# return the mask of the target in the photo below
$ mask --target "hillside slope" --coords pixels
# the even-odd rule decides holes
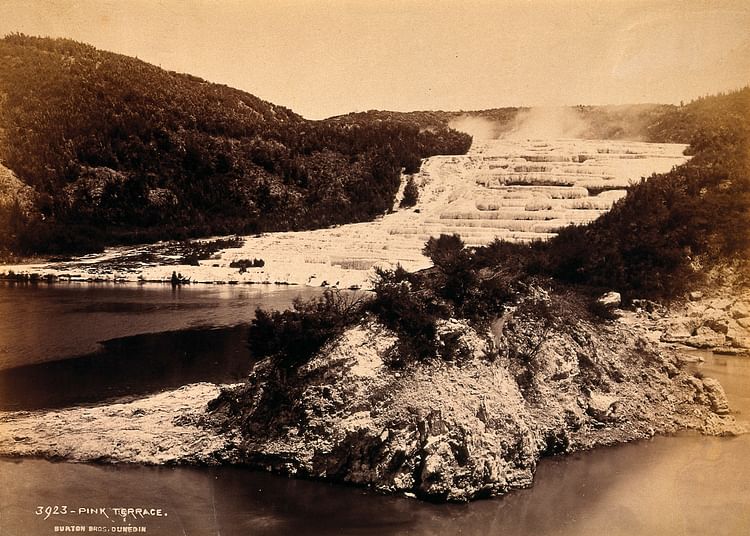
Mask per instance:
[[[210,406],[227,430],[239,430],[245,462],[282,472],[369,485],[383,491],[401,491],[432,499],[467,500],[530,485],[538,458],[690,428],[721,434],[738,431],[718,381],[692,373],[676,355],[652,343],[659,339],[704,348],[731,344],[730,353],[743,353],[747,347],[748,298],[746,273],[750,235],[749,113],[750,88],[701,100],[672,110],[651,126],[655,134],[690,143],[691,161],[632,186],[611,211],[588,225],[568,227],[548,242],[523,245],[498,241],[472,249],[455,234],[431,238],[423,249],[435,266],[422,272],[380,271],[371,300],[359,303],[332,292],[283,312],[258,311],[250,329],[250,352],[257,361],[245,386],[227,390]],[[708,268],[734,263],[736,287],[709,305],[686,307],[681,319],[653,315],[657,304],[637,298],[679,299]],[[590,295],[613,289],[637,306],[635,314],[619,311],[621,295],[611,291],[595,302]]]
[[[0,39],[0,162],[36,191],[38,218],[16,214],[2,247],[20,252],[87,251],[105,243],[143,241],[200,234],[302,229],[370,219],[392,207],[402,166],[416,171],[422,158],[433,154],[464,153],[472,143],[470,137],[444,127],[422,130],[415,121],[393,120],[308,121],[287,109],[244,92],[187,75],[169,72],[134,58],[106,52],[70,40],[34,38],[16,34]]]
[[[564,281],[617,289],[631,296],[672,297],[682,292],[708,268],[730,260],[750,258],[750,86],[742,90],[700,99],[683,106],[673,108],[650,127],[651,135],[664,141],[677,141],[691,144],[686,153],[694,156],[686,163],[667,173],[653,176],[629,188],[627,196],[618,202],[611,211],[588,225],[565,229],[552,241],[537,250],[539,256],[529,263],[541,271]]]
[[[686,135],[676,135],[659,128],[665,118],[673,116],[679,108],[671,105],[655,104],[637,104],[633,105],[580,105],[576,106],[531,108],[525,107],[508,107],[467,111],[424,111],[402,112],[372,110],[367,112],[360,112],[334,117],[329,121],[374,120],[407,121],[416,122],[425,127],[443,128],[448,126],[484,139],[511,137],[525,139],[542,139],[561,138],[621,140],[655,142],[686,142]]]

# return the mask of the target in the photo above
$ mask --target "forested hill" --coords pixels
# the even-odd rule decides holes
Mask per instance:
[[[655,142],[676,141],[675,132],[667,132],[660,126],[664,119],[677,113],[680,107],[661,104],[635,104],[631,105],[585,105],[543,108],[509,107],[467,111],[425,111],[399,112],[375,110],[348,114],[331,118],[330,121],[383,120],[416,122],[425,127],[452,127],[470,132],[480,132],[483,137],[496,138],[519,133],[526,137],[550,137],[646,141]]]
[[[544,254],[535,260],[544,272],[566,281],[618,289],[632,295],[677,296],[709,267],[731,260],[747,261],[750,257],[750,85],[740,90],[701,98],[681,107],[671,107],[649,128],[654,137],[666,141],[690,143],[687,153],[694,156],[691,160],[667,173],[653,176],[629,188],[627,196],[616,204],[612,210],[588,225],[568,228],[538,251]]]
[[[701,98],[682,106],[666,106],[648,125],[649,136],[659,141],[690,143],[687,153],[693,156],[690,161],[663,174],[655,175],[628,188],[627,196],[615,204],[613,209],[587,225],[566,227],[551,241],[529,245],[508,244],[497,242],[474,253],[472,268],[476,274],[482,269],[513,272],[510,279],[539,275],[601,291],[615,289],[627,298],[642,297],[669,299],[679,296],[714,266],[740,261],[746,268],[750,253],[750,86],[737,91]]]
[[[441,125],[425,130],[415,119],[352,117],[346,120],[309,121],[281,106],[274,105],[242,91],[162,69],[130,57],[97,50],[91,46],[68,40],[30,37],[16,34],[0,39],[0,163],[30,188],[23,188],[23,193],[0,191],[0,224],[7,230],[0,238],[0,250],[22,252],[87,251],[108,243],[146,241],[208,234],[300,229],[370,219],[392,207],[401,169],[418,170],[420,159],[435,154],[459,154],[468,151],[472,138]],[[0,181],[0,189],[19,185],[16,179]]]

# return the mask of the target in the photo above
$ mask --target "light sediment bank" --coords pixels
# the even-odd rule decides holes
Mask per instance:
[[[564,226],[587,223],[611,208],[612,204],[623,196],[628,185],[652,174],[664,172],[686,161],[683,145],[600,140],[477,140],[466,156],[438,156],[426,159],[415,179],[420,191],[417,206],[399,210],[400,192],[393,211],[374,221],[311,231],[270,233],[245,237],[243,246],[220,251],[196,265],[179,264],[179,246],[159,245],[111,248],[99,255],[91,255],[69,261],[0,267],[0,272],[77,280],[169,282],[172,272],[177,271],[194,283],[234,283],[285,284],[368,288],[376,267],[392,267],[399,264],[409,271],[429,267],[430,261],[420,253],[428,237],[457,233],[469,245],[484,245],[496,239],[525,242],[548,239]],[[241,269],[239,263],[262,258],[264,266]]]

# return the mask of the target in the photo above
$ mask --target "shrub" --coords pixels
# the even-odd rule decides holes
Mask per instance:
[[[451,303],[458,314],[463,317],[475,320],[486,318],[498,312],[503,304],[512,298],[514,287],[522,272],[521,267],[513,264],[512,259],[499,253],[497,243],[491,248],[466,249],[459,236],[455,234],[429,238],[422,252],[432,259],[436,270],[431,276],[430,286],[434,289],[435,293]]]
[[[244,239],[238,236],[228,238],[205,241],[192,241],[186,240],[182,242],[181,247],[183,251],[182,257],[180,263],[188,265],[199,266],[199,261],[208,259],[220,250],[232,248],[240,248],[244,243]]]
[[[394,270],[376,270],[377,276],[374,286],[375,298],[370,304],[369,308],[383,324],[398,333],[400,339],[398,346],[388,360],[390,365],[395,368],[401,368],[414,359],[420,360],[433,357],[437,354],[435,322],[440,315],[446,313],[434,299],[434,295],[414,285],[420,279],[418,275],[410,274],[400,267]]]
[[[252,260],[248,259],[242,259],[230,262],[230,268],[239,268],[240,273],[244,273],[249,268],[261,268],[265,266],[265,261],[262,259],[253,258]]]
[[[291,310],[269,312],[258,308],[249,330],[249,345],[252,355],[257,358],[272,356],[280,369],[292,370],[307,362],[325,343],[343,332],[345,328],[357,322],[364,309],[365,301],[362,296],[330,289],[323,292],[322,296],[305,301],[299,298],[295,299]]]
[[[422,251],[424,255],[431,259],[434,265],[445,271],[450,271],[454,265],[460,263],[465,260],[464,251],[464,243],[458,234],[449,235],[445,234],[441,234],[438,238],[430,237]]]
[[[416,205],[419,195],[419,191],[413,177],[410,177],[407,182],[404,188],[403,197],[401,201],[399,206],[402,208],[407,208]]]

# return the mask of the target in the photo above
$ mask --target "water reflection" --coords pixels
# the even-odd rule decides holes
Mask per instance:
[[[246,375],[250,366],[247,348],[247,325],[253,318],[257,307],[284,309],[298,296],[309,297],[320,292],[315,289],[216,285],[173,288],[165,285],[89,284],[24,285],[0,283],[0,410],[31,410],[97,402],[124,395],[143,395],[199,381],[222,383],[238,381]]]
[[[300,287],[213,285],[194,285],[173,289],[167,285],[101,284],[69,283],[23,285],[0,282],[0,369],[9,368],[93,353],[100,349],[99,342],[141,334],[200,328],[228,327],[250,322],[258,306],[279,309],[287,308],[295,297],[316,295],[320,290]]]
[[[148,534],[168,535],[405,534],[424,535],[484,534],[521,535],[732,535],[750,532],[750,437],[708,438],[692,434],[674,438],[662,438],[545,460],[538,467],[534,488],[466,505],[434,505],[397,497],[387,497],[343,485],[289,479],[238,467],[192,468],[87,465],[28,459],[0,461],[0,534],[12,536],[53,534],[54,524],[33,514],[37,505],[162,508],[169,515],[147,521]],[[256,288],[209,287],[171,290],[164,287],[111,286],[89,287],[41,286],[19,293],[0,284],[0,346],[6,358],[23,359],[26,341],[46,331],[51,340],[40,340],[32,359],[43,360],[61,355],[56,336],[78,356],[90,342],[99,353],[82,358],[0,371],[0,399],[30,408],[78,403],[90,396],[97,400],[124,391],[132,394],[189,382],[243,374],[247,364],[242,321],[249,321],[256,305],[284,308],[302,289],[290,289],[272,293]],[[705,355],[707,362],[697,367],[707,376],[716,377],[726,389],[732,409],[742,418],[750,414],[750,359]],[[83,516],[60,523],[96,523],[95,516]],[[217,329],[189,327],[195,322],[205,326],[208,318]],[[74,331],[86,325],[83,336]]]
[[[81,357],[21,367],[0,371],[0,410],[31,410],[45,408],[59,408],[72,405],[98,402],[126,395],[144,395],[197,382],[230,383],[239,381],[246,377],[251,365],[247,344],[248,325],[226,328],[185,330],[173,332],[137,335],[103,342],[101,350]]]

